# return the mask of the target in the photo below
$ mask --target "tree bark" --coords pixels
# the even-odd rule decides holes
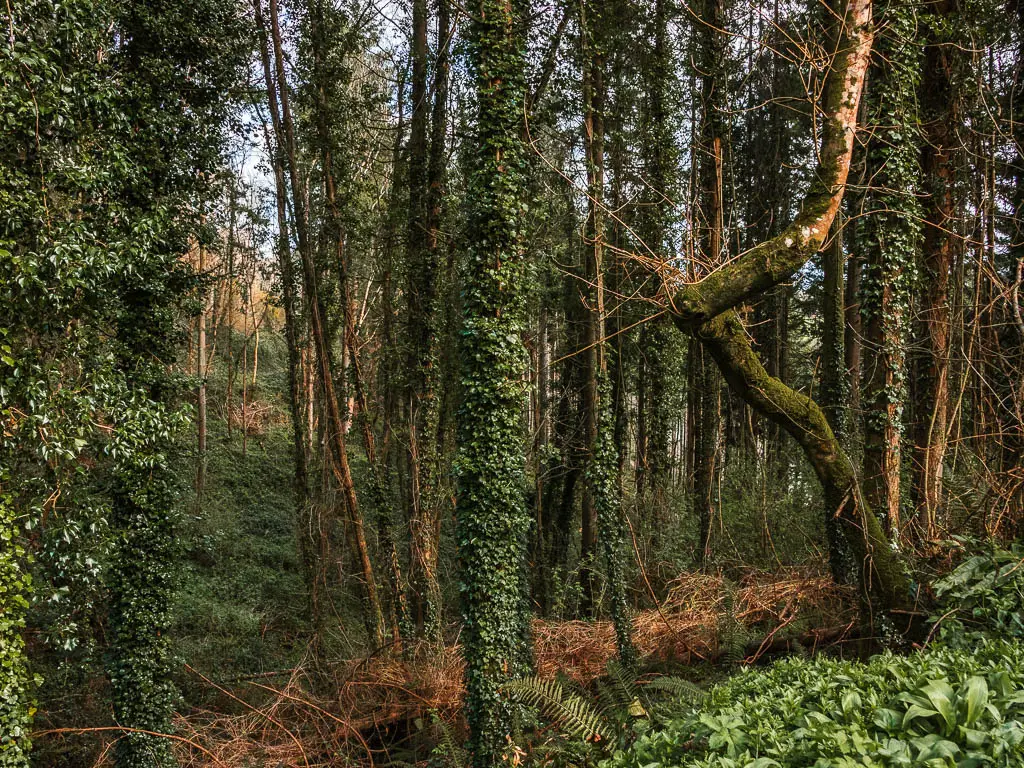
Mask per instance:
[[[861,493],[855,467],[836,438],[821,408],[807,396],[795,391],[767,373],[750,346],[746,332],[735,312],[729,311],[700,326],[695,334],[714,359],[732,388],[760,413],[779,425],[802,447],[824,489],[827,509],[841,525],[858,564],[860,581],[886,610],[908,610],[910,602],[910,586],[900,561],[892,549],[882,527]]]
[[[821,396],[822,408],[838,443],[847,451],[849,443],[849,419],[848,396],[849,391],[844,347],[845,335],[845,300],[843,286],[843,273],[844,259],[841,211],[834,220],[831,245],[822,253],[824,277],[823,308],[823,330],[821,350]],[[850,577],[845,536],[831,506],[825,509],[825,527],[830,568],[834,580],[839,584],[847,583]]]
[[[605,59],[598,28],[603,21],[599,18],[592,19],[587,16],[588,5],[584,2],[581,6],[581,26],[584,43],[583,86],[583,127],[588,179],[588,213],[584,242],[584,291],[585,317],[583,347],[585,371],[583,379],[582,405],[584,412],[584,436],[587,454],[588,476],[592,473],[601,426],[599,411],[601,407],[598,380],[605,368],[603,264],[604,226],[605,129],[604,124],[605,89],[604,72]],[[585,482],[582,501],[581,566],[582,614],[591,618],[595,613],[595,576],[598,536],[598,501],[593,483]]]
[[[197,359],[196,373],[198,380],[196,419],[197,425],[197,461],[195,489],[197,506],[201,507],[206,481],[207,455],[207,318],[209,303],[205,291],[202,297],[202,304],[198,318]],[[204,245],[199,244],[198,249],[199,262],[198,267],[199,274],[205,276],[206,265],[205,260],[206,250]]]
[[[958,118],[951,80],[955,57],[959,55],[956,44],[937,41],[933,31],[926,47],[921,97],[923,115],[922,175],[925,181],[925,220],[921,267],[922,275],[916,334],[923,351],[914,358],[915,407],[913,496],[919,535],[929,540],[938,536],[938,516],[942,502],[943,467],[947,446],[949,391],[950,323],[949,283],[956,242],[953,232],[956,220],[954,152],[958,142],[955,132]],[[940,26],[956,9],[956,0],[941,0],[928,6],[934,24]]]

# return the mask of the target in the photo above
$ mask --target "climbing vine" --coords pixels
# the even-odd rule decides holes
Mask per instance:
[[[20,533],[16,512],[9,496],[4,494],[0,496],[0,768],[22,768],[28,765],[29,731],[33,711],[32,700],[33,679],[27,667],[22,631],[28,606],[29,577],[23,570],[24,547],[19,543]],[[1,487],[8,487],[10,476],[0,475]]]
[[[881,31],[876,38],[876,48],[868,88],[868,125],[867,173],[870,183],[864,206],[870,214],[862,218],[860,239],[867,258],[861,284],[861,311],[867,330],[868,340],[876,345],[874,362],[868,364],[864,393],[866,410],[865,449],[870,499],[898,528],[899,445],[903,434],[903,411],[907,396],[907,367],[906,352],[911,315],[910,303],[915,283],[922,235],[921,225],[922,211],[917,197],[920,181],[920,143],[916,90],[919,84],[921,48],[918,41],[918,18],[914,4],[893,2],[880,10]]]
[[[586,469],[587,481],[593,495],[598,517],[598,532],[604,560],[611,613],[616,635],[617,647],[621,662],[629,668],[633,667],[637,659],[631,635],[632,624],[627,600],[624,561],[626,535],[617,470],[618,454],[614,438],[614,413],[611,386],[607,373],[601,372],[598,379],[598,422],[594,453]]]
[[[525,673],[527,615],[523,601],[527,536],[531,522],[525,507],[524,440],[522,418],[528,360],[524,347],[526,260],[522,251],[519,225],[527,206],[523,195],[525,163],[521,132],[524,98],[524,42],[521,38],[521,8],[495,0],[481,0],[469,29],[469,56],[476,85],[477,118],[469,196],[468,271],[464,293],[462,352],[463,357],[457,507],[466,668],[466,715],[470,730],[469,744],[474,767],[498,765],[509,746],[510,712],[498,689],[505,680]]]

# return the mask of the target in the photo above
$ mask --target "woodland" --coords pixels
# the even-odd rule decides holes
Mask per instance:
[[[1024,3],[1019,0],[472,0],[6,0],[0,25],[0,768],[315,768],[333,766],[684,768],[1024,767]]]

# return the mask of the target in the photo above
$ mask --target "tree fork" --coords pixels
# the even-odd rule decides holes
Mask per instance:
[[[821,148],[812,186],[804,199],[801,212],[783,232],[757,245],[729,264],[715,271],[699,282],[686,284],[669,297],[670,309],[684,327],[694,328],[718,315],[755,297],[792,276],[824,243],[845,191],[856,129],[856,117],[872,45],[871,21],[872,17],[871,0],[849,0],[845,5],[842,20],[843,30],[824,99]]]

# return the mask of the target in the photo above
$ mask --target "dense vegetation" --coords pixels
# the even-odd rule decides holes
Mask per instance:
[[[1024,249],[1024,77],[1024,4],[1013,0],[832,0],[828,3],[640,0],[372,3],[357,0],[17,0],[0,14],[0,768],[349,765],[864,766],[1024,765]]]
[[[665,766],[854,766],[941,766],[1020,765],[1024,732],[1021,690],[1024,685],[1024,647],[1015,642],[984,640],[965,650],[939,646],[907,656],[879,654],[866,664],[821,658],[810,661],[795,659],[777,663],[766,671],[746,670],[710,692],[708,701],[694,715],[671,722],[651,735],[642,735],[628,751],[617,755],[606,765],[634,768]]]
[[[689,713],[661,718],[660,724],[632,728],[639,736],[604,765],[636,768],[662,766],[798,766],[802,765],[873,766],[940,765],[944,766],[1019,765],[1024,761],[1024,694],[1020,577],[1014,575],[1022,560],[1017,552],[995,549],[969,558],[936,585],[945,611],[931,618],[938,638],[928,648],[905,655],[883,652],[862,663],[825,658],[791,658],[762,671],[747,668],[713,690]]]

